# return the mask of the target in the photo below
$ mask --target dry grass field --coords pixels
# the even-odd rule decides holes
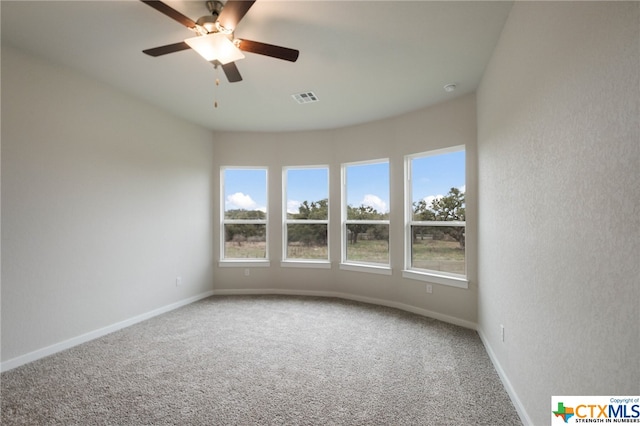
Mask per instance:
[[[465,253],[458,242],[452,241],[426,239],[414,241],[412,255],[412,263],[415,268],[426,269],[459,274],[465,274]],[[388,242],[384,240],[361,240],[354,244],[347,244],[347,260],[386,264],[389,264],[389,255]],[[256,258],[261,259],[266,258],[266,242],[225,242],[225,258],[238,259]],[[310,259],[314,260],[327,259],[328,246],[309,246],[299,243],[289,243],[287,257],[293,259]]]

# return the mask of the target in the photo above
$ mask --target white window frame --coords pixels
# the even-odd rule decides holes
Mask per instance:
[[[390,161],[388,157],[379,159],[344,163],[341,164],[341,258],[340,269],[360,272],[364,272],[388,275],[392,275],[390,245],[389,243],[389,264],[385,264],[370,262],[347,260],[347,250],[348,240],[347,225],[352,224],[362,224],[385,225],[389,227],[389,237],[391,240],[390,224],[390,220],[347,220],[348,211],[347,192],[347,168],[351,166],[373,165],[374,164],[386,163],[390,166]],[[388,193],[390,196],[390,181],[389,183]]]
[[[413,212],[412,175],[411,165],[413,159],[425,157],[430,157],[454,152],[465,151],[465,161],[466,159],[466,149],[465,144],[451,147],[424,152],[406,155],[404,160],[405,180],[405,246],[404,251],[405,267],[402,274],[404,278],[430,282],[438,284],[468,289],[468,279],[466,269],[464,274],[458,274],[440,271],[412,267],[412,226],[441,226],[445,227],[456,226],[464,226],[466,231],[466,221],[413,221]],[[465,247],[465,270],[468,265],[466,248]],[[466,169],[465,171],[465,186],[466,184]]]
[[[265,166],[222,166],[220,169],[220,252],[219,267],[270,267],[269,252],[269,212],[269,169]],[[266,219],[225,219],[225,170],[265,170],[265,197]],[[225,225],[231,225],[234,224],[256,224],[265,226],[265,258],[225,258]]]
[[[311,166],[284,166],[282,170],[282,248],[282,256],[281,267],[298,267],[303,268],[307,267],[314,268],[331,268],[330,243],[330,234],[329,229],[331,204],[330,189],[330,169],[329,165],[313,165]],[[328,210],[326,220],[304,219],[289,219],[287,216],[287,204],[288,200],[287,191],[287,172],[290,170],[303,170],[306,169],[323,169],[327,171],[327,188]],[[307,259],[287,258],[288,246],[288,232],[287,225],[291,224],[325,224],[327,227],[327,259]]]

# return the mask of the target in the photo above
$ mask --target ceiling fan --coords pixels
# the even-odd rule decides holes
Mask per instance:
[[[144,50],[145,54],[155,57],[192,48],[207,60],[213,63],[215,67],[221,66],[229,82],[237,82],[243,80],[234,61],[245,57],[241,52],[247,52],[259,54],[292,62],[298,59],[299,51],[297,50],[251,40],[234,38],[234,32],[238,24],[252,6],[256,0],[227,0],[224,4],[220,1],[206,1],[207,7],[211,14],[200,18],[195,22],[181,13],[161,1],[153,0],[140,0],[198,34],[194,37],[180,42]]]

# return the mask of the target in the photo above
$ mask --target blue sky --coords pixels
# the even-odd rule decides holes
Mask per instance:
[[[266,200],[267,174],[265,169],[233,169],[231,168],[224,171],[224,190],[225,210],[241,209],[250,210],[259,210],[266,211]]]
[[[465,151],[456,151],[458,152],[447,153],[434,156],[414,158],[411,165],[412,173],[412,203],[424,199],[431,200],[446,195],[453,186],[465,191]]]
[[[379,212],[384,213],[389,212],[389,166],[388,162],[380,163],[352,165],[348,166],[346,175],[347,189],[347,204],[353,207],[357,207],[361,205],[371,206]]]
[[[459,151],[435,156],[415,158],[412,161],[412,202],[422,199],[430,200],[447,194],[452,186],[465,190],[465,151]],[[353,164],[347,168],[347,203],[352,206],[370,205],[380,212],[389,212],[389,163]],[[267,177],[265,169],[232,169],[225,169],[224,177],[225,181],[225,209],[266,210],[266,197]],[[317,201],[328,197],[328,174],[326,168],[297,168],[287,170],[287,211],[295,212],[302,201]],[[338,196],[333,202],[340,201]]]
[[[290,213],[298,213],[298,206],[304,201],[316,201],[328,198],[328,168],[303,168],[301,169],[291,169],[287,170],[287,211]]]

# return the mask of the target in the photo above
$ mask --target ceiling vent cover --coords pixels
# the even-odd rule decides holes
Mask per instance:
[[[312,92],[303,92],[305,93],[293,94],[292,97],[300,104],[304,104],[316,102],[319,100],[317,96]]]

